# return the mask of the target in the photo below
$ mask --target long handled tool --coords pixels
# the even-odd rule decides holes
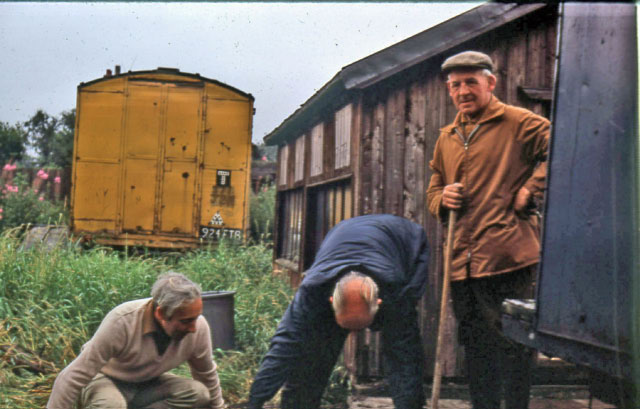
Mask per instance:
[[[442,353],[443,335],[448,303],[451,268],[451,264],[454,226],[456,222],[456,218],[457,214],[455,210],[449,210],[449,217],[446,242],[446,247],[444,257],[444,273],[442,289],[440,312],[435,359],[435,365],[432,385],[431,404],[430,409],[438,409],[442,372],[441,358]]]

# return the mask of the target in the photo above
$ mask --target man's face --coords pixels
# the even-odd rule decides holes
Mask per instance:
[[[452,71],[448,76],[447,86],[451,97],[457,109],[461,112],[473,118],[481,114],[489,103],[496,84],[496,79],[494,75],[485,76],[480,69],[475,71]]]
[[[165,316],[164,312],[157,306],[155,312],[155,317],[162,327],[166,334],[172,338],[179,340],[189,333],[195,332],[197,319],[202,313],[202,298],[198,298],[190,303],[184,304],[174,311],[173,315],[169,318]]]

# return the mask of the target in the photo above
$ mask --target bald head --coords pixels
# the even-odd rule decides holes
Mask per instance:
[[[376,283],[368,276],[355,272],[350,272],[338,281],[334,290],[333,295],[330,299],[336,319],[337,324],[343,328],[350,330],[358,330],[366,328],[372,323],[381,301],[378,297],[378,288]]]

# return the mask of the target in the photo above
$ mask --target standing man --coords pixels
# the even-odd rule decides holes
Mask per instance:
[[[153,286],[151,292],[152,298],[130,301],[118,306],[108,313],[94,335],[83,347],[79,355],[57,377],[46,409],[72,409],[80,394],[80,407],[89,409],[139,408],[158,409],[181,408],[207,408],[220,409],[224,407],[216,366],[212,358],[212,348],[209,326],[202,314],[201,288],[181,274],[170,272],[159,277]],[[193,380],[166,373],[186,361],[190,367]]]
[[[281,404],[282,409],[319,409],[323,391],[349,332],[369,328],[382,331],[385,367],[396,409],[421,409],[425,401],[423,390],[423,352],[417,318],[416,305],[426,285],[428,264],[426,235],[422,227],[401,217],[377,214],[357,217],[343,221],[334,227],[326,236],[311,266],[284,315],[272,339],[271,344],[251,387],[249,408],[260,408],[284,385]]]
[[[493,62],[488,55],[474,51],[466,51],[448,58],[442,65],[442,73],[447,76],[447,87],[458,113],[453,123],[441,129],[430,166],[433,171],[427,193],[429,211],[444,221],[449,210],[457,211],[451,267],[451,287],[454,309],[459,325],[459,340],[464,345],[473,409],[499,409],[503,382],[507,409],[527,408],[529,400],[531,351],[503,336],[501,328],[501,303],[506,298],[532,298],[532,285],[540,251],[538,220],[532,211],[536,202],[542,199],[546,175],[546,162],[549,139],[549,121],[525,109],[501,103],[493,94],[497,79],[493,74]]]

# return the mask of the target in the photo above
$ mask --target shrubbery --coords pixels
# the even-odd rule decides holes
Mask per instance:
[[[59,179],[49,180],[49,175],[41,169],[34,183],[30,186],[22,173],[16,173],[14,177],[15,165],[7,164],[0,178],[0,231],[22,225],[30,224],[34,225],[41,224],[55,224],[66,223],[68,215],[63,203],[50,201],[42,193],[48,183],[60,183]]]
[[[250,201],[250,237],[253,242],[270,242],[273,238],[273,232],[275,217],[275,206],[276,190],[275,185],[266,186],[265,184],[258,193],[251,192]]]

